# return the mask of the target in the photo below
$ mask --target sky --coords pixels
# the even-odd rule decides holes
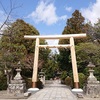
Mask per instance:
[[[8,13],[10,9],[11,5],[10,6],[10,1],[12,1],[12,5],[17,8],[12,11],[10,18],[14,20],[14,21],[19,18],[19,19],[23,19],[26,22],[32,25],[39,31],[40,35],[61,35],[63,30],[64,30],[65,24],[66,26],[67,19],[71,18],[72,14],[75,10],[79,10],[83,16],[84,16],[86,20],[85,20],[86,22],[91,21],[92,24],[96,23],[98,19],[99,17],[100,19],[100,0],[0,0],[0,25],[5,20],[6,16],[5,12],[6,11],[6,13]],[[54,41],[55,44],[58,41]],[[51,43],[53,42],[48,42]],[[2,4],[3,6],[2,8]]]

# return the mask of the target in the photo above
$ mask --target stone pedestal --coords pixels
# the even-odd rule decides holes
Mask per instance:
[[[87,83],[85,87],[85,92],[87,96],[94,98],[100,97],[100,82],[98,81],[97,80],[95,76],[93,75],[94,69],[93,71],[93,67],[96,67],[90,62],[88,66],[89,68],[89,72],[90,74],[88,78],[87,79]]]
[[[86,85],[86,95],[93,98],[97,98],[100,97],[100,83],[99,82],[95,83],[97,82],[93,83],[90,83]]]
[[[11,80],[10,84],[8,84],[8,90],[7,88],[8,93],[17,95],[20,94],[24,93],[26,90],[26,84],[24,80],[22,78],[20,74],[21,70],[22,69],[16,69],[17,73],[15,77],[14,76],[14,80]]]
[[[76,88],[72,89],[72,92],[75,94],[79,93],[83,94],[83,90],[80,88]]]
[[[16,94],[20,94],[25,92],[25,87],[26,89],[25,85],[27,84],[24,83],[22,84],[9,84],[8,87],[8,93]]]

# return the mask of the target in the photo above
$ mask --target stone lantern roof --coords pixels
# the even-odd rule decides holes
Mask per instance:
[[[94,68],[95,66],[92,62],[88,62],[90,63],[86,66],[89,68]]]

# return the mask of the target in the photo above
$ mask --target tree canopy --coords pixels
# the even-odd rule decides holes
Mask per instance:
[[[9,26],[11,27],[8,27],[8,28],[4,30],[3,35],[1,39],[1,57],[2,55],[1,60],[1,62],[5,62],[7,64],[11,67],[11,66],[12,63],[14,66],[15,65],[19,62],[17,61],[20,61],[22,65],[26,68],[28,68],[32,69],[34,57],[35,41],[36,40],[28,40],[24,39],[24,35],[39,35],[39,33],[37,29],[29,24],[20,19],[18,19]],[[45,61],[46,59],[44,58],[48,57],[48,55],[50,51],[46,49],[40,49],[40,53],[39,66],[41,67]],[[42,41],[41,39],[40,44],[46,44],[46,43],[43,39]],[[11,63],[10,65],[7,63]]]
[[[80,44],[76,46],[76,56],[77,54],[76,58],[77,56],[77,61],[79,68],[85,69],[84,68],[89,64],[87,63],[91,62],[97,66],[100,65],[100,46],[99,45],[94,43],[89,42],[87,43],[80,43]]]
[[[63,33],[61,34],[75,34],[85,32],[84,29],[84,22],[85,18],[83,17],[79,11],[80,10],[75,10],[73,14],[72,12],[72,18],[70,18],[68,19],[66,24],[67,24],[64,29]]]
[[[83,72],[84,73],[85,68],[90,61],[94,63],[95,65],[99,65],[100,64],[100,60],[99,53],[100,55],[99,51],[100,52],[99,44],[96,44],[94,40],[96,39],[97,41],[99,40],[99,36],[98,36],[100,32],[99,27],[99,22],[100,24],[99,20],[98,22],[94,27],[89,23],[85,23],[85,19],[79,11],[80,10],[76,10],[72,13],[72,17],[68,19],[65,27],[62,33],[63,35],[68,34],[76,34],[85,33],[87,34],[87,38],[83,39],[79,39],[75,40],[76,50],[77,57],[78,67],[79,72]],[[62,70],[67,70],[68,73],[72,72],[71,69],[72,71],[71,62],[70,50],[68,49],[59,49],[60,53],[59,54],[59,64],[60,68],[64,69]],[[59,44],[68,44],[69,42],[69,40],[61,39],[59,42]]]
[[[62,33],[62,35],[69,34],[78,34],[86,32],[85,27],[86,29],[86,25],[84,23],[85,18],[84,20],[84,18],[79,11],[80,10],[75,10],[73,14],[72,13],[72,17],[68,19],[65,27]],[[70,55],[70,50],[68,49],[59,49],[60,53],[60,63],[61,61],[60,66],[63,70],[63,68],[66,68],[67,71],[70,71],[71,69],[71,63],[70,58],[71,60]],[[62,38],[59,42],[59,44],[69,44],[69,40],[63,39]],[[85,41],[85,39],[77,39],[79,40],[75,40],[75,44],[77,44],[81,42]],[[63,60],[63,64],[62,62]]]

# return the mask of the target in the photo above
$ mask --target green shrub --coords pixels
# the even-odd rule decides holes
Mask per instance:
[[[60,79],[61,77],[61,83],[64,84],[65,84],[65,79],[67,76],[67,72],[65,71],[64,70],[61,74]]]
[[[67,72],[65,71],[64,70],[61,74],[60,78],[62,79],[60,80],[65,80],[65,79],[67,76]]]
[[[7,88],[7,80],[6,76],[3,75],[5,74],[1,74],[0,77],[0,90],[6,90]],[[1,72],[0,71],[0,73],[1,73]]]
[[[27,78],[25,79],[26,87],[27,89],[32,87],[32,79],[31,78]]]
[[[73,87],[73,82],[71,77],[67,76],[65,79],[65,84],[68,86]]]
[[[39,80],[41,79],[38,79],[37,84],[37,88],[42,89],[43,87],[43,83]]]
[[[84,86],[86,81],[86,76],[82,73],[77,74],[79,75],[79,84],[80,88],[84,88],[82,87]]]

